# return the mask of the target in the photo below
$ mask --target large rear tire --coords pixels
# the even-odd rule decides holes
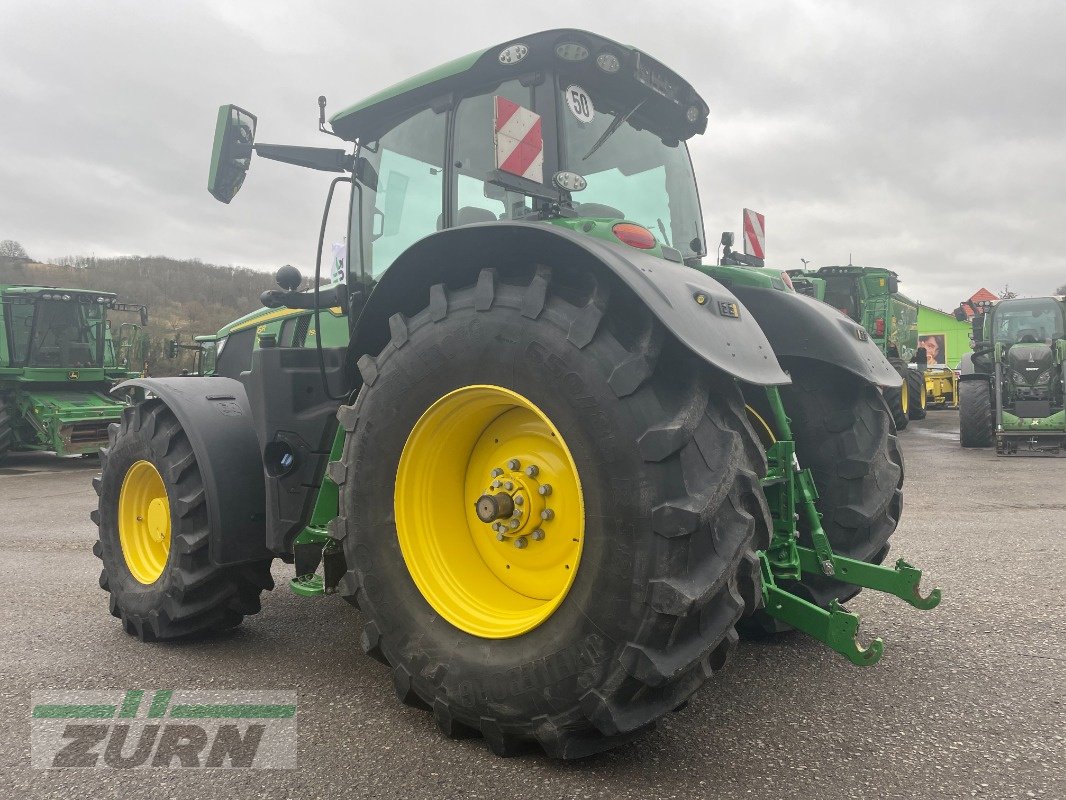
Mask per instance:
[[[822,516],[822,526],[836,554],[872,563],[882,563],[889,550],[889,540],[900,520],[903,504],[904,463],[887,405],[878,388],[847,371],[819,362],[803,359],[782,359],[782,365],[792,376],[792,385],[780,388],[796,444],[796,453],[802,466],[810,468],[819,494],[817,507]],[[859,593],[860,588],[819,575],[805,575],[799,583],[786,582],[786,587],[821,607],[828,607],[833,598],[843,602]],[[749,402],[767,421],[772,419],[760,390],[749,390]],[[760,613],[754,621],[769,633],[784,629],[778,622]],[[813,546],[805,516],[800,514],[800,543],[808,547]]]
[[[925,418],[927,401],[924,373],[917,370],[908,369],[905,376],[906,386],[908,393],[908,416],[910,420],[920,420]]]
[[[992,446],[994,439],[994,427],[992,397],[989,381],[979,380],[965,380],[958,383],[959,401],[960,442],[964,448],[979,448]]]
[[[390,667],[400,700],[432,710],[437,725],[448,737],[481,733],[493,751],[504,756],[538,745],[552,757],[579,758],[627,741],[685,702],[725,662],[737,642],[737,620],[762,603],[756,550],[768,544],[769,516],[759,479],[766,462],[734,380],[705,364],[667,335],[645,307],[618,285],[580,290],[540,267],[535,275],[501,277],[483,269],[476,285],[452,292],[434,285],[427,308],[409,319],[397,314],[390,319],[391,341],[377,357],[359,361],[364,383],[355,403],[338,413],[347,432],[341,483],[341,517],[334,525],[350,568],[338,589],[363,612],[362,649]],[[478,494],[494,480],[517,494],[535,487],[553,457],[552,483],[566,484],[567,503],[520,547],[514,542],[526,527],[497,531],[473,514]],[[574,569],[569,584],[546,582],[518,598],[504,589],[536,563],[548,570]],[[513,416],[525,427],[531,441],[512,440],[503,421]],[[573,558],[563,565],[546,548],[559,536]],[[539,489],[515,508],[536,512]],[[507,502],[476,505],[490,516]],[[456,478],[468,462],[474,477]],[[477,409],[497,402],[498,414]],[[552,504],[561,493],[557,487],[546,496]]]
[[[126,632],[146,641],[180,638],[231,628],[260,610],[260,592],[273,588],[269,559],[235,566],[217,566],[208,558],[209,532],[202,477],[192,447],[179,421],[163,402],[155,398],[124,409],[120,422],[109,427],[109,447],[101,450],[101,474],[93,479],[99,506],[90,516],[100,529],[92,552],[104,562],[99,584],[109,595],[110,614],[121,619]]]

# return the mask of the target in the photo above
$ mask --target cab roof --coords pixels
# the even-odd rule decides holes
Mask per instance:
[[[97,297],[117,298],[117,294],[109,292],[83,288],[79,289],[57,287],[53,286],[27,285],[0,285],[0,292],[6,295],[34,295],[44,292],[54,293],[59,292],[67,294],[90,294]]]
[[[474,83],[481,86],[561,65],[583,70],[589,75],[607,82],[631,79],[635,86],[643,86],[654,100],[640,110],[653,119],[677,106],[683,129],[681,137],[686,139],[705,130],[708,106],[686,81],[646,53],[591,32],[574,29],[554,29],[518,37],[448,62],[384,89],[333,115],[330,120],[333,130],[345,139],[369,141],[403,119],[412,109],[425,106],[437,100],[448,104]],[[566,44],[575,44],[587,49],[587,56],[579,62],[566,60],[557,54],[557,48]],[[619,68],[610,74],[595,68],[597,57],[608,52],[618,60]],[[698,112],[695,123],[685,121],[685,111],[694,105]]]

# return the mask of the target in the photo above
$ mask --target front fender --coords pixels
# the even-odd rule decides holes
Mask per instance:
[[[761,326],[778,357],[800,357],[835,365],[881,387],[900,387],[904,380],[861,325],[825,303],[797,293],[738,285],[732,288]]]
[[[272,554],[265,548],[265,509],[264,472],[257,438],[245,389],[239,381],[222,377],[178,377],[174,378],[142,378],[125,381],[114,388],[112,392],[131,387],[139,387],[159,398],[176,416],[191,444],[203,482],[209,529],[209,556],[214,563],[223,565],[270,558]]]
[[[429,288],[441,282],[455,288],[472,284],[482,268],[526,270],[539,263],[570,272],[607,270],[628,287],[678,340],[710,364],[743,381],[759,385],[779,385],[791,382],[777,361],[770,343],[757,322],[733,293],[716,280],[692,268],[654,257],[641,251],[555,226],[532,222],[489,222],[444,230],[420,240],[403,253],[384,274],[365,305],[357,323],[349,355],[352,363],[364,354],[377,355],[389,340],[388,318],[399,311],[411,317],[428,304]]]

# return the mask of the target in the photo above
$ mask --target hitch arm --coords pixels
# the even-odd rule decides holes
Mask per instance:
[[[936,607],[941,601],[941,589],[935,588],[926,596],[922,596],[919,586],[923,573],[900,558],[894,568],[868,563],[833,553],[829,556],[833,569],[832,575],[839,581],[876,590],[897,596],[916,608],[926,610]],[[802,546],[797,546],[802,572],[824,574],[824,561],[816,551]]]
[[[810,635],[816,640],[821,641],[856,665],[869,666],[878,662],[883,654],[884,646],[880,636],[871,641],[868,647],[863,647],[857,640],[860,619],[858,615],[847,611],[835,599],[826,610],[776,586],[765,555],[760,554],[763,573],[764,610],[766,614]]]

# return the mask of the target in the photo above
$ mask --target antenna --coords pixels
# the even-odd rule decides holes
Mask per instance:
[[[853,266],[852,261],[852,255],[849,251],[849,258],[848,267]]]
[[[319,113],[319,130],[323,132],[330,133],[325,127],[325,123],[326,119],[325,115],[325,111],[327,103],[327,98],[323,95],[318,97]]]

